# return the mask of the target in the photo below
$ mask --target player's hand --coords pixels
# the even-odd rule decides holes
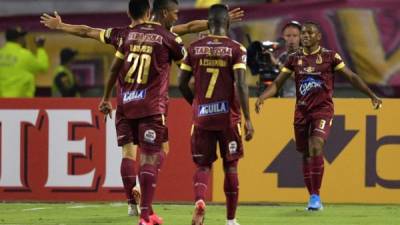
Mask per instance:
[[[230,21],[232,22],[232,23],[241,21],[244,16],[244,10],[243,10],[239,8],[236,8],[230,11],[229,12]]]
[[[112,116],[112,105],[110,101],[107,101],[103,99],[100,103],[98,108],[100,112],[102,112],[104,115],[104,119],[106,122],[107,116],[109,116],[111,120]]]
[[[40,22],[41,23],[45,26],[51,29],[58,29],[62,23],[62,19],[61,18],[55,10],[54,15],[54,16],[49,15],[45,13],[44,12],[40,18],[41,19]]]
[[[255,109],[257,114],[259,114],[261,111],[262,105],[263,107],[264,100],[262,100],[259,98],[258,98],[255,104]]]
[[[381,108],[382,106],[382,100],[379,98],[375,96],[375,97],[371,99],[372,104],[374,109],[377,110]]]
[[[244,125],[245,135],[245,139],[246,141],[250,141],[253,138],[254,130],[252,123],[250,120],[246,120],[246,121]]]

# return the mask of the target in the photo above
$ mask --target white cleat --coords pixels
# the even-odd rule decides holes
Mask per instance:
[[[140,209],[139,205],[135,204],[128,204],[128,216],[139,216],[140,214]]]
[[[129,204],[128,209],[128,215],[131,216],[139,216],[141,212],[140,208],[141,194],[140,190],[140,186],[136,185],[136,186],[132,188],[132,194],[135,200],[136,204]]]
[[[226,225],[241,225],[235,220],[237,219],[232,219],[234,220],[227,220],[227,221]]]

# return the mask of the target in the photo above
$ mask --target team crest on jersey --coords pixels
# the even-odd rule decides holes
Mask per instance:
[[[319,54],[317,55],[316,64],[322,64],[323,62],[322,56]]]
[[[303,69],[308,73],[313,73],[315,70],[315,68],[310,66],[306,67]]]
[[[236,154],[237,152],[237,150],[238,146],[236,141],[230,141],[228,145],[230,155],[231,154]]]
[[[157,136],[155,131],[151,129],[147,130],[144,133],[144,139],[145,141],[150,143],[154,143],[156,139],[156,135]]]
[[[130,91],[123,93],[123,102],[124,104],[129,102],[134,101],[143,100],[145,98],[146,94],[146,89],[142,90],[138,90]]]
[[[317,89],[322,88],[322,81],[314,78],[315,77],[309,76],[306,77],[306,78],[302,80],[299,89],[299,93],[303,96],[307,95],[310,91]]]
[[[207,104],[199,105],[198,110],[198,116],[200,117],[213,115],[229,113],[229,103],[226,101],[222,101],[220,102],[216,102]]]

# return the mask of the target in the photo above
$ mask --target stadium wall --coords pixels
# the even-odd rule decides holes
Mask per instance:
[[[100,99],[0,99],[0,133],[1,137],[0,162],[0,200],[9,201],[123,201],[124,197],[119,171],[121,155],[116,143],[114,122],[110,120],[105,123],[103,116],[96,110]],[[368,99],[335,99],[336,109],[332,130],[325,151],[325,174],[322,193],[325,202],[382,203],[400,203],[400,178],[399,174],[400,144],[400,101],[396,99],[385,99],[383,109],[374,112]],[[306,202],[307,196],[301,174],[301,159],[294,146],[292,123],[294,101],[290,99],[273,99],[266,102],[261,115],[256,115],[253,111],[254,99],[251,99],[252,115],[256,131],[253,141],[245,143],[245,158],[239,163],[240,181],[240,202]],[[160,180],[155,201],[193,201],[192,176],[194,169],[190,154],[190,142],[191,108],[181,99],[172,99],[168,119],[170,142],[170,152],[160,176]],[[222,165],[219,161],[214,165],[213,176],[207,199],[216,202],[224,201]]]

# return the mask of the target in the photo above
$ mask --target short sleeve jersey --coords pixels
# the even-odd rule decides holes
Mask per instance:
[[[215,36],[211,35],[192,43],[188,50],[188,56],[181,66],[181,70],[192,71],[195,81],[195,93],[193,105],[193,115],[194,125],[209,130],[220,130],[225,129],[230,126],[236,126],[240,121],[240,106],[236,92],[234,74],[234,69],[246,69],[246,49],[239,43],[224,36]]]
[[[122,43],[123,39],[133,26],[132,25],[128,25],[130,26],[120,27],[108,28],[100,32],[100,39],[103,43],[112,45],[117,50]]]
[[[125,61],[119,72],[118,81],[117,100],[119,107],[122,111],[124,116],[131,119],[141,118],[153,115],[162,114],[167,114],[169,77],[171,64],[172,61],[182,61],[186,56],[186,51],[183,45],[181,38],[167,30],[157,23],[147,22],[130,28],[124,35],[115,56]],[[113,36],[113,32],[109,40],[115,40],[118,38]],[[118,36],[117,32],[114,33]]]
[[[304,112],[310,112],[321,111],[322,108],[327,113],[333,114],[333,101],[332,101],[334,85],[334,72],[342,69],[346,66],[338,53],[319,47],[315,52],[308,54],[301,50],[294,53],[290,54],[281,72],[287,72],[289,73],[294,72],[296,85],[296,110],[300,110]]]

